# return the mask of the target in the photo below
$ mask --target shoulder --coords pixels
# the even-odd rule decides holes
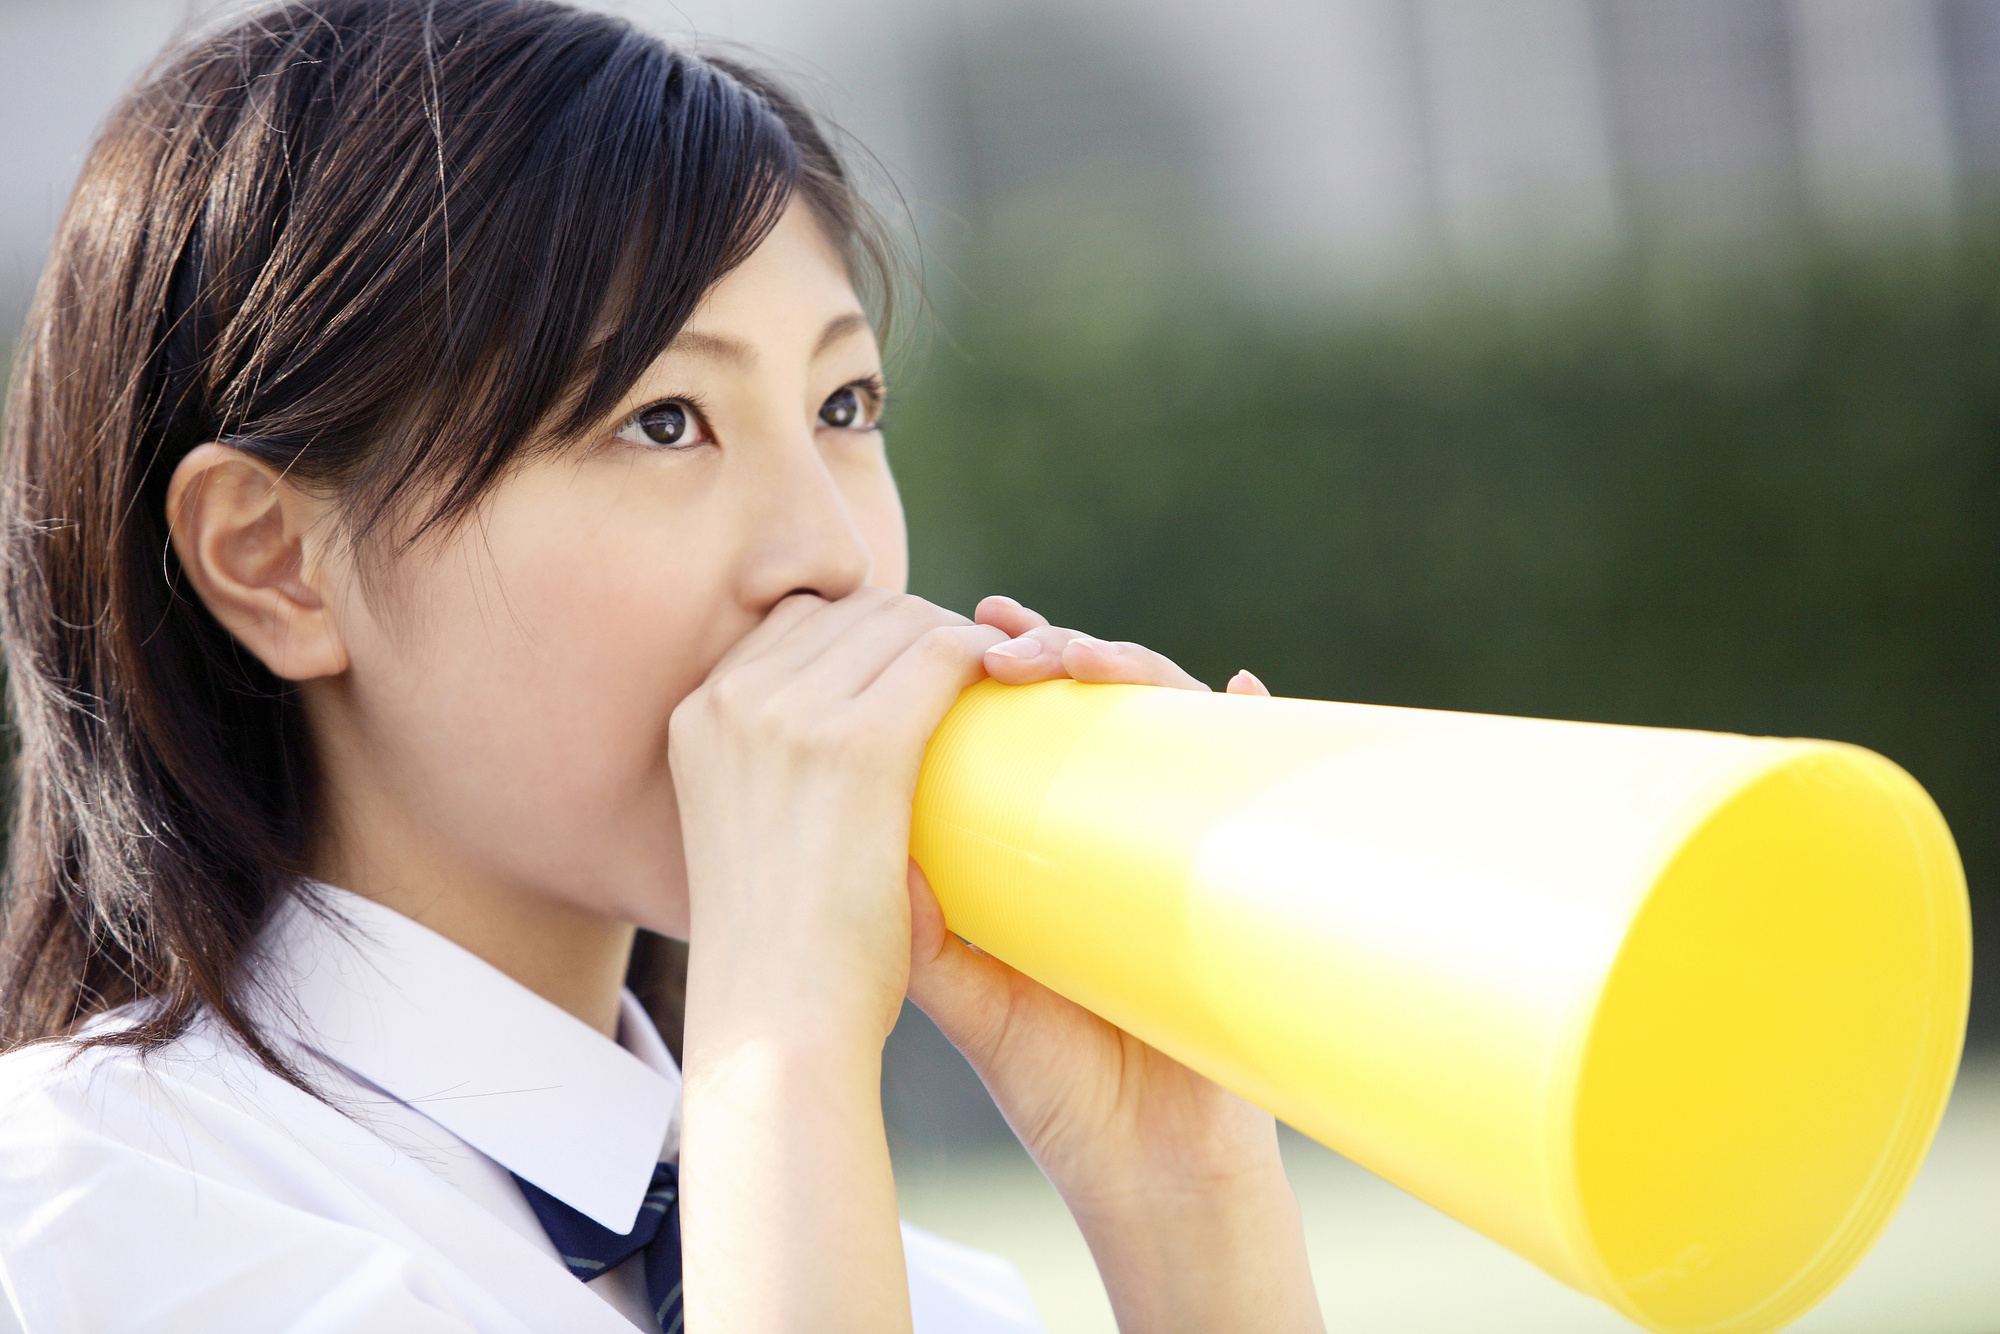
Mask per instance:
[[[1027,1288],[1015,1267],[1003,1257],[962,1246],[904,1222],[902,1232],[911,1292],[913,1322],[918,1334],[948,1330],[958,1334],[1039,1334],[1044,1328]]]
[[[112,1207],[153,1214],[164,1224],[178,1211],[196,1211],[226,1189],[280,1197],[317,1155],[340,1114],[263,1067],[239,1045],[199,1025],[172,1042],[154,1049],[59,1042],[37,1043],[0,1056],[0,1250],[22,1244],[26,1229],[42,1229],[65,1211],[83,1226]],[[63,1201],[62,1210],[51,1211],[47,1201]]]
[[[0,1056],[0,1150],[39,1150],[46,1166],[49,1152],[93,1146],[165,1153],[206,1131],[235,1136],[254,1124],[276,1125],[312,1117],[306,1106],[318,1102],[262,1066],[246,1049],[208,1024],[197,1023],[179,1038],[155,1049],[64,1041],[38,1042]],[[88,1029],[92,1036],[116,1031],[130,1016],[114,1016]],[[13,1173],[19,1154],[0,1152],[0,1179]]]
[[[448,1300],[405,1248],[387,1244],[342,1175],[355,1160],[338,1142],[366,1134],[338,1112],[266,1070],[246,1051],[200,1026],[157,1051],[43,1042],[0,1056],[0,1280],[26,1329],[289,1329],[302,1302],[342,1294],[381,1328],[462,1329]]]
[[[117,1140],[143,1125],[159,1123],[169,1117],[172,1100],[163,1096],[179,1062],[171,1049],[151,1054],[123,1046],[92,1046],[73,1041],[52,1039],[21,1047],[0,1056],[0,1179],[17,1174],[29,1162],[46,1168],[51,1154],[92,1139]]]
[[[114,1178],[155,1195],[226,1185],[281,1198],[312,1190],[314,1179],[337,1176],[331,1165],[358,1155],[382,1159],[389,1152],[351,1096],[355,1086],[321,1066],[304,1069],[335,1101],[316,1096],[267,1068],[241,1041],[213,1021],[198,1021],[172,1041],[154,1048],[62,1042],[37,1043],[0,1056],[0,1229],[7,1227],[24,1203],[24,1193],[58,1191],[87,1180],[95,1188]],[[116,1031],[122,1020],[117,1015],[86,1030],[92,1036]]]

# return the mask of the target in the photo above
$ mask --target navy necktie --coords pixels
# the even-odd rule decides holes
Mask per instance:
[[[634,1254],[643,1251],[647,1291],[662,1334],[680,1334],[682,1323],[681,1231],[678,1210],[677,1169],[673,1164],[659,1163],[632,1231],[621,1236],[522,1178],[514,1177],[572,1275],[587,1282],[613,1269]]]

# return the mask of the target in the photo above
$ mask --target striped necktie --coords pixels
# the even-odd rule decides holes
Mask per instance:
[[[660,1329],[666,1334],[680,1334],[682,1326],[681,1231],[678,1210],[677,1169],[673,1164],[659,1163],[632,1231],[620,1236],[517,1175],[515,1179],[570,1272],[580,1280],[589,1281],[613,1269],[634,1254],[643,1251],[647,1291]]]

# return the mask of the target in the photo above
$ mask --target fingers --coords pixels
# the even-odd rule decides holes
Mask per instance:
[[[975,612],[976,623],[1005,631],[1011,638],[987,651],[984,663],[987,674],[1002,684],[1019,685],[1066,677],[1082,682],[1150,685],[1204,691],[1210,688],[1163,655],[1133,643],[1104,641],[1051,625],[1041,615],[1010,598],[996,595],[982,599]],[[1251,672],[1239,671],[1225,687],[1228,693],[1269,697],[1270,691]]]
[[[880,605],[840,627],[813,656],[796,664],[773,662],[778,671],[801,672],[800,681],[811,679],[810,691],[836,700],[862,696],[896,663],[910,654],[941,666],[960,689],[983,674],[977,660],[986,648],[1001,640],[1002,631],[972,624],[960,616],[912,596],[894,595]],[[968,651],[972,657],[972,675],[968,676],[962,658]],[[939,642],[925,646],[936,635]]]
[[[988,675],[1002,684],[1019,685],[1066,677],[1082,682],[1150,685],[1205,691],[1210,689],[1165,656],[1133,643],[1103,641],[1049,624],[1044,617],[1009,598],[994,595],[981,601],[974,615],[978,623],[1003,630],[1013,637],[987,651],[984,664]]]
[[[954,1044],[974,1061],[989,1055],[1005,1027],[1012,987],[1012,970],[1001,961],[974,949],[947,929],[942,911],[922,870],[912,860],[908,872],[912,930],[912,955],[907,994]]]
[[[1193,677],[1163,655],[1133,643],[1103,641],[1087,636],[1078,635],[1069,639],[1062,649],[1062,666],[1067,675],[1080,682],[1149,685],[1206,691],[1211,688]]]
[[[911,596],[865,588],[833,603],[804,592],[785,598],[710,671],[710,683],[727,676],[761,694],[790,693],[802,703],[809,697],[828,705],[858,695],[899,655],[932,629],[942,627],[977,628],[960,615]],[[983,644],[999,638],[1002,632],[982,628]]]
[[[986,652],[1003,639],[1003,632],[983,625],[936,626],[923,634],[888,661],[858,697],[865,707],[878,712],[886,726],[893,719],[918,728],[922,737],[930,736],[963,689],[986,675],[982,661]]]
[[[798,630],[800,626],[830,604],[815,594],[795,593],[784,598],[769,611],[761,622],[725,651],[710,669],[711,677],[733,669],[770,652]]]
[[[974,619],[977,623],[994,626],[1012,637],[1023,635],[1030,631],[1048,626],[1046,618],[1008,597],[996,595],[982,599],[975,610]]]
[[[988,651],[985,664],[989,675],[1004,684],[1019,685],[1064,676],[1063,657],[1065,645],[1077,637],[1076,632],[1043,625],[1020,633]]]
[[[1225,687],[1225,693],[1269,697],[1271,692],[1256,676],[1246,669],[1240,669],[1230,680]]]
[[[858,691],[899,651],[923,632],[938,625],[970,625],[965,617],[916,597],[876,588],[864,588],[837,601],[828,602],[809,594],[795,594],[781,602],[766,619],[781,624],[777,634],[762,641],[765,646],[737,662],[756,660],[776,673],[795,674],[814,663],[838,643],[845,656],[852,645],[869,662],[850,684],[851,691]],[[793,604],[804,604],[804,614],[793,614]],[[864,645],[880,645],[871,658]]]
[[[1008,597],[995,595],[982,599],[975,611],[976,622],[1002,630],[1011,638],[988,652],[985,664],[988,674],[1003,684],[1018,685],[1064,676],[1061,660],[1063,647],[1077,632],[1050,626],[1046,618]]]

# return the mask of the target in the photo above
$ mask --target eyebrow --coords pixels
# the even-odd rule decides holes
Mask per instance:
[[[711,360],[729,362],[741,366],[752,366],[757,359],[755,349],[750,344],[726,336],[683,330],[670,344],[670,351]],[[850,312],[836,317],[827,324],[814,344],[811,355],[816,358],[845,338],[870,327],[867,317],[862,312]]]
[[[840,341],[856,332],[869,329],[869,322],[866,316],[860,312],[851,312],[833,319],[824,329],[814,346],[812,356],[817,357]]]
[[[753,364],[756,359],[755,350],[747,343],[727,337],[683,330],[670,342],[669,351],[714,360],[730,362],[746,366]]]

